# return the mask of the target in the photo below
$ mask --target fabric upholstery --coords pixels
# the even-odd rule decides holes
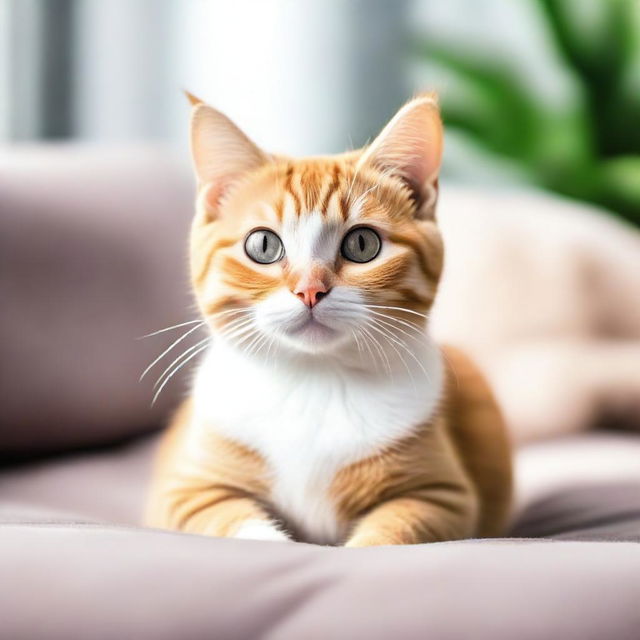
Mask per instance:
[[[530,537],[498,541],[470,541],[406,547],[352,550],[287,543],[265,543],[207,538],[140,528],[139,523],[156,435],[91,453],[73,454],[11,467],[0,473],[0,616],[3,637],[62,639],[135,637],[141,639],[206,638],[237,639],[361,638],[444,639],[469,637],[496,640],[555,638],[566,640],[636,639],[640,623],[640,545],[622,541],[640,541],[640,467],[628,464],[640,445],[637,436],[593,433],[522,449],[517,460],[519,490],[513,535]],[[601,470],[597,488],[574,463],[599,450],[607,453],[608,475]],[[546,461],[554,461],[543,486],[538,479]],[[531,536],[547,536],[556,540],[533,540]],[[562,538],[597,542],[561,542]]]
[[[329,548],[297,544],[243,541],[109,527],[54,525],[0,525],[0,554],[4,578],[0,583],[0,614],[3,635],[8,638],[45,638],[55,640],[131,638],[161,640],[217,638],[239,640],[320,638],[431,640],[462,638],[497,640],[559,638],[566,640],[636,640],[640,622],[640,545],[628,543],[489,541],[362,549]]]
[[[50,147],[10,147],[0,151],[0,381],[0,459],[112,442],[157,427],[184,388],[178,379],[167,387],[156,406],[150,409],[152,376],[139,385],[137,376],[177,336],[172,332],[145,340],[135,340],[145,333],[195,317],[186,276],[186,239],[192,212],[192,180],[167,150],[150,148],[97,149],[58,145]]]
[[[596,432],[528,446],[518,451],[515,462],[517,487],[511,534],[518,537],[546,537],[577,540],[640,540],[640,438],[633,434],[600,433]],[[66,455],[47,460],[18,465],[0,471],[0,522],[99,522],[135,526],[140,523],[153,452],[158,439],[156,435],[92,452]],[[584,474],[585,470],[599,452],[607,463],[601,462],[598,473]]]
[[[516,511],[511,534],[517,536],[604,540],[634,540],[640,542],[640,438],[635,433],[597,432],[530,444],[518,451],[515,465],[517,493]]]
[[[13,466],[0,471],[0,521],[26,521],[38,521],[38,514],[42,512],[42,520],[52,520],[82,522],[105,522],[129,525],[139,525],[141,517],[147,483],[150,473],[151,460],[157,437],[148,436],[129,443],[91,452],[62,455],[46,460]]]

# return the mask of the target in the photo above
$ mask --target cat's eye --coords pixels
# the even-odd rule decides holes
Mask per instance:
[[[377,232],[368,227],[358,227],[348,232],[343,240],[341,250],[343,257],[351,261],[359,263],[365,263],[374,259],[380,251],[381,247],[381,239]]]
[[[276,233],[267,229],[257,229],[249,234],[246,239],[244,248],[247,255],[256,262],[262,264],[271,264],[281,259],[284,254],[284,248],[281,240]]]

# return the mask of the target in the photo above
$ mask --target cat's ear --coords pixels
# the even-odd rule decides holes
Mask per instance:
[[[258,148],[228,117],[203,102],[188,92],[187,97],[192,105],[192,110],[190,134],[192,159],[201,192],[206,196],[206,207],[214,213],[218,203],[232,184],[248,172],[259,167],[267,161],[267,155]]]
[[[363,152],[358,165],[368,164],[401,178],[409,188],[416,202],[419,217],[433,217],[437,192],[437,180],[441,162],[443,143],[443,132],[439,109],[435,94],[424,94],[415,98],[402,107],[368,148]]]

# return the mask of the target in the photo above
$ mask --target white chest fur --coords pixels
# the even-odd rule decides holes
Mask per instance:
[[[338,469],[369,456],[410,433],[413,428],[430,417],[439,398],[442,384],[442,367],[439,352],[435,346],[425,340],[423,352],[416,354],[428,373],[428,379],[417,363],[411,372],[398,370],[392,378],[378,373],[358,373],[337,365],[320,367],[266,365],[248,359],[222,343],[213,346],[197,371],[194,393],[196,443],[198,429],[213,429],[259,453],[266,461],[272,473],[272,503],[310,541],[321,543],[336,543],[343,535],[328,491]]]

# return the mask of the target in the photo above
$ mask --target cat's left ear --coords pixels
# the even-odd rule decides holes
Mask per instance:
[[[443,143],[443,132],[440,114],[435,94],[424,94],[415,98],[402,107],[363,154],[357,165],[369,164],[384,172],[388,172],[402,179],[411,191],[417,205],[418,217],[424,219],[433,217],[437,196],[437,180],[441,162]]]
[[[192,105],[191,128],[191,153],[200,191],[210,216],[215,217],[219,203],[230,187],[247,173],[258,168],[267,161],[267,155],[248,138],[228,117],[203,102],[188,92],[187,97]]]

